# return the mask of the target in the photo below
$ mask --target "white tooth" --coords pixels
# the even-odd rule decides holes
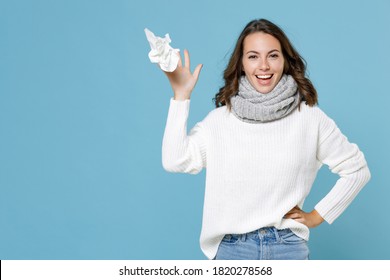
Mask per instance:
[[[258,78],[266,79],[271,77],[273,75],[257,75]]]

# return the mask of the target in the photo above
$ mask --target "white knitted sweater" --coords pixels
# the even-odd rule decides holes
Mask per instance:
[[[302,102],[300,111],[296,110],[286,117],[272,122],[255,124],[243,122],[236,117],[224,106],[213,110],[187,134],[187,123],[190,101],[178,101],[171,99],[163,141],[162,154],[163,167],[168,171],[196,174],[206,167],[206,184],[200,245],[203,252],[210,259],[214,258],[220,242],[225,234],[250,232],[262,227],[273,226],[280,229],[289,228],[297,235],[308,240],[310,230],[304,225],[291,219],[284,219],[283,216],[296,205],[302,207],[305,199],[310,191],[318,170],[324,164],[328,165],[331,171],[340,176],[333,188],[315,207],[318,212],[328,223],[332,223],[347,207],[370,178],[370,174],[364,155],[355,144],[350,143],[340,131],[333,120],[317,107],[309,107]]]

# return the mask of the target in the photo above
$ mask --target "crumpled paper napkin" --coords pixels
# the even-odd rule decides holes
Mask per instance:
[[[148,41],[150,45],[151,49],[148,55],[151,62],[154,63],[158,63],[161,69],[167,72],[173,72],[177,67],[179,59],[179,49],[175,49],[170,46],[171,40],[169,34],[166,34],[164,38],[159,37],[154,35],[155,34],[146,28],[144,30]]]

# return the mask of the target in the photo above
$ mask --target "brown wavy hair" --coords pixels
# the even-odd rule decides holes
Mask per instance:
[[[300,99],[300,101],[305,101],[306,105],[313,106],[318,103],[317,92],[312,83],[306,76],[306,62],[295,49],[281,28],[266,19],[261,19],[257,20],[254,20],[248,23],[241,33],[237,41],[234,49],[226,69],[224,71],[223,77],[225,82],[224,86],[220,88],[218,92],[213,99],[217,108],[225,105],[231,110],[231,104],[230,100],[238,91],[240,78],[244,73],[242,64],[243,50],[243,43],[245,38],[250,34],[257,32],[263,32],[273,36],[280,42],[283,56],[285,60],[283,73],[290,75],[294,78],[297,83]]]

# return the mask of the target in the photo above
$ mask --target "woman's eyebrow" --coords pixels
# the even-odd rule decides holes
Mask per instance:
[[[246,54],[251,53],[260,54],[258,51],[252,50],[250,50],[246,52]],[[281,52],[277,49],[272,49],[274,50],[269,51],[268,54],[276,51],[279,52]]]
[[[251,53],[259,54],[259,52],[252,50],[248,51],[247,50],[246,54]]]

